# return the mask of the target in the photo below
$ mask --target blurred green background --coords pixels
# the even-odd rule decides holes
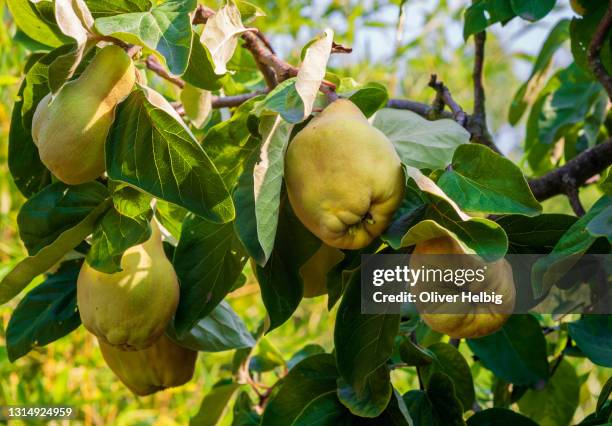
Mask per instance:
[[[455,99],[468,111],[472,103],[471,72],[473,57],[472,45],[463,43],[461,16],[467,1],[412,0],[406,3],[400,16],[398,1],[266,1],[252,0],[272,18],[260,17],[255,24],[269,36],[280,55],[296,64],[303,44],[327,25],[335,30],[337,42],[354,47],[352,55],[335,55],[330,63],[332,70],[341,76],[349,76],[360,82],[376,81],[387,85],[391,96],[431,102],[433,95],[427,84],[431,73],[436,73],[452,91]],[[33,405],[56,404],[71,405],[79,411],[79,425],[161,425],[186,424],[197,411],[202,398],[218,379],[231,376],[232,352],[200,354],[194,379],[188,385],[143,398],[136,398],[116,379],[104,363],[94,338],[81,327],[70,335],[46,347],[39,348],[12,365],[8,360],[4,343],[4,330],[17,299],[0,308],[0,405]],[[566,2],[560,2],[557,10],[539,23],[514,22],[504,28],[496,26],[488,37],[485,73],[488,115],[491,127],[502,150],[520,164],[522,155],[523,124],[513,128],[505,124],[511,97],[530,70],[531,62],[547,32],[560,17],[572,15]],[[0,277],[25,255],[16,227],[16,215],[24,199],[12,183],[7,164],[8,135],[11,111],[21,79],[21,69],[28,53],[24,47],[13,40],[16,30],[4,0],[0,0],[0,159]],[[333,346],[333,321],[336,311],[327,312],[325,296],[304,301],[292,319],[269,335],[254,351],[270,359],[281,358],[288,359],[308,343],[318,343],[330,352]],[[257,285],[247,265],[247,283],[229,297],[229,302],[253,331],[266,316]],[[581,388],[581,404],[574,418],[578,420],[593,409],[607,372],[585,360],[571,358],[584,384]],[[492,374],[472,363],[480,403],[491,400]],[[393,372],[394,384],[402,393],[419,385],[414,371],[397,371]],[[564,196],[545,201],[545,211],[572,213]],[[580,195],[587,209],[597,197],[597,189],[592,186],[582,190]],[[566,48],[557,54],[554,63],[557,67],[566,65],[570,56]],[[262,382],[273,383],[282,367],[261,377]],[[460,346],[469,361],[471,356],[465,344]],[[166,88],[163,93],[172,96],[172,89]],[[213,9],[220,4],[207,2]],[[231,423],[231,413],[224,422]]]

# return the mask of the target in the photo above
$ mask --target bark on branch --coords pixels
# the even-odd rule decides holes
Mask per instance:
[[[554,170],[543,176],[529,181],[529,185],[536,199],[540,201],[550,198],[556,195],[568,193],[568,184],[576,188],[580,187],[590,178],[602,172],[612,164],[612,138],[607,141],[585,151],[566,163],[564,166]]]

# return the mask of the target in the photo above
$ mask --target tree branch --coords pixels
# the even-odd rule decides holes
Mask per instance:
[[[451,109],[454,118],[457,123],[464,127],[466,126],[468,117],[461,107],[456,103],[447,87],[442,82],[437,80],[437,74],[432,74],[428,85],[436,91],[436,99],[434,102],[433,111],[436,115],[442,112],[444,105],[446,105]]]
[[[488,129],[486,118],[486,97],[483,82],[483,78],[485,51],[486,33],[483,31],[474,35],[475,53],[474,64],[472,76],[474,89],[474,109],[473,113],[468,119],[468,123],[467,128],[472,137],[472,141],[489,147],[501,156],[501,152],[495,144],[493,138]]]
[[[556,195],[568,193],[568,183],[571,183],[573,187],[577,188],[581,186],[590,178],[602,172],[612,164],[612,138],[585,151],[566,163],[564,166],[554,170],[543,176],[529,181],[529,185],[536,199],[540,201],[550,198]]]
[[[612,1],[609,1],[608,9],[599,24],[596,30],[587,50],[587,59],[592,70],[596,77],[604,87],[607,92],[610,99],[612,99],[612,76],[608,73],[603,64],[600,55],[602,47],[606,39],[608,33],[612,27]]]
[[[154,55],[149,55],[146,60],[146,65],[148,69],[149,69],[159,76],[181,88],[185,87],[185,81],[177,77],[171,75],[163,66]]]

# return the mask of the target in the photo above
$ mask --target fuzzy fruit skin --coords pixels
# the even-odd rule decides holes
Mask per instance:
[[[68,184],[79,184],[93,180],[105,172],[104,146],[110,128],[114,120],[115,107],[131,92],[135,82],[135,70],[132,60],[120,47],[112,45],[102,49],[78,78],[65,84],[53,98],[51,92],[40,101],[34,113],[32,125],[32,137],[37,146],[42,163],[60,180]]]
[[[448,335],[452,338],[475,338],[485,336],[493,333],[501,328],[507,320],[514,307],[516,297],[516,293],[511,266],[506,259],[501,259],[487,264],[486,281],[478,284],[478,290],[494,291],[495,293],[503,295],[503,304],[499,306],[490,304],[462,305],[462,313],[421,313],[421,318],[433,330]],[[410,268],[417,269],[423,265],[447,268],[479,268],[486,264],[471,257],[454,264],[442,265],[431,265],[432,257],[419,257],[419,255],[450,254],[461,255],[465,254],[460,245],[453,239],[449,237],[441,237],[425,241],[416,245],[410,260]],[[459,294],[461,290],[451,285],[450,293]],[[415,287],[427,286],[427,283],[417,283]],[[421,310],[418,302],[416,310]]]
[[[153,345],[145,349],[137,351],[124,351],[99,340],[99,344],[103,357],[107,364],[124,385],[130,389],[133,393],[139,396],[146,396],[170,387],[180,386],[190,381],[193,375],[197,356],[197,352],[180,346],[171,341],[167,336],[162,335]]]
[[[130,248],[124,253],[121,262],[122,271],[110,275],[94,269],[84,262],[77,280],[77,301],[82,324],[102,341],[125,350],[140,350],[152,345],[164,332],[177,307],[179,298],[179,282],[173,267],[164,254],[160,232],[156,225],[152,223],[153,232],[151,238],[144,243]]]
[[[313,255],[300,269],[300,276],[302,277],[304,288],[303,297],[307,298],[311,298],[323,295],[328,293],[327,286],[327,273],[338,263],[345,257],[341,250],[329,246],[323,243],[317,251]]]
[[[386,229],[404,194],[405,180],[401,162],[393,146],[383,133],[371,126],[360,110],[351,101],[340,99],[330,105],[295,136],[288,147],[285,162],[285,177],[289,199],[295,213],[307,229],[329,246],[344,249],[358,249],[367,246]]]

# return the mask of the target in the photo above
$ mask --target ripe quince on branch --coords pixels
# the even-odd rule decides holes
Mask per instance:
[[[428,282],[420,281],[413,287],[417,293],[424,291],[436,291],[441,294],[450,295],[459,295],[458,302],[447,302],[437,304],[416,302],[416,306],[422,319],[431,329],[448,335],[453,338],[477,338],[493,333],[501,328],[514,309],[516,293],[511,265],[505,258],[492,262],[485,262],[474,255],[468,255],[453,237],[439,237],[417,243],[410,258],[410,268],[415,269],[426,268],[430,269],[467,270],[475,270],[485,268],[484,281],[468,285],[458,286],[454,283]],[[467,291],[477,293],[482,291],[502,295],[502,304],[461,302],[461,294]],[[456,255],[454,256],[429,256],[431,255]]]
[[[179,284],[174,268],[164,254],[160,230],[153,220],[152,225],[153,232],[149,240],[126,250],[121,260],[122,271],[110,274],[99,272],[84,262],[77,280],[77,300],[79,311],[83,325],[103,342],[127,350],[140,350],[152,345],[164,332],[177,307],[179,298]]]
[[[112,44],[101,50],[78,78],[65,84],[54,97],[50,92],[40,101],[33,116],[32,129],[33,142],[37,145],[41,161],[56,177],[65,183],[75,185],[90,181],[100,176],[105,170],[105,159],[104,148],[106,139],[114,119],[116,105],[131,93],[135,80],[135,69],[131,59],[124,50]]]
[[[341,99],[332,103],[302,129],[289,144],[285,164],[285,177],[289,200],[296,215],[309,230],[329,246],[344,249],[358,249],[367,246],[387,228],[403,197],[405,184],[405,179],[400,159],[392,144],[382,132],[372,126],[357,106],[348,100]]]

